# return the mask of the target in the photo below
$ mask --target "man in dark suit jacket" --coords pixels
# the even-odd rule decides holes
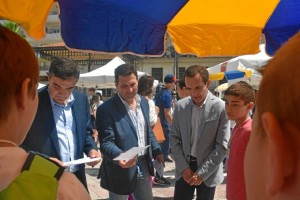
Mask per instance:
[[[98,108],[97,113],[96,125],[100,136],[100,149],[103,156],[103,161],[100,168],[99,177],[101,180],[101,186],[109,191],[109,196],[110,200],[123,199],[127,199],[129,193],[133,193],[134,199],[142,199],[144,200],[153,199],[152,190],[150,180],[150,175],[154,175],[153,170],[152,157],[160,162],[163,162],[163,156],[150,126],[149,117],[149,108],[148,101],[143,97],[137,94],[138,86],[137,72],[132,65],[124,64],[115,69],[115,81],[118,92],[115,96],[105,102]],[[127,160],[122,160],[114,161],[113,159],[122,153],[134,147],[142,147],[150,145],[148,149],[141,153],[137,157]]]
[[[90,116],[87,96],[78,91],[72,91],[79,77],[79,70],[76,64],[72,60],[56,58],[51,64],[48,75],[49,85],[39,90],[39,100],[38,109],[35,118],[26,138],[22,145],[27,150],[37,151],[38,152],[65,162],[78,159],[83,158],[83,153],[91,157],[100,157],[100,153],[97,151],[97,147],[91,135],[91,129]],[[67,167],[67,171],[74,173],[87,189],[84,164]],[[90,163],[90,165],[94,165],[97,163]]]

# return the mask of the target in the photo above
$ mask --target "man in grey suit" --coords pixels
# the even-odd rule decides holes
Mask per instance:
[[[208,72],[205,67],[194,65],[186,69],[185,74],[185,81],[186,87],[190,94],[190,96],[178,101],[174,113],[170,142],[176,168],[176,179],[174,197],[175,200],[192,199],[195,189],[197,190],[197,200],[214,200],[215,187],[223,181],[223,161],[227,151],[228,143],[230,136],[230,128],[225,111],[224,102],[212,94],[208,89],[210,84]]]

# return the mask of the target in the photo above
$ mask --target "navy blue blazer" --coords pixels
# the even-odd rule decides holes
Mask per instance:
[[[35,118],[31,127],[21,147],[28,151],[36,151],[51,157],[55,157],[61,160],[58,139],[51,103],[48,91],[48,85],[39,91],[39,102],[37,112]],[[78,91],[73,91],[72,93],[74,96],[75,100],[72,106],[72,111],[76,126],[76,135],[77,143],[76,150],[75,159],[83,158],[83,152],[87,155],[91,149],[97,149],[96,143],[94,141],[91,134],[91,127],[89,107],[88,100],[87,96],[82,93]],[[80,177],[77,176],[82,183],[85,183],[86,181],[84,170],[85,165],[83,164],[79,166],[80,172],[77,174],[81,174]]]
[[[136,131],[124,105],[117,93],[116,95],[105,102],[97,109],[96,127],[98,128],[100,143],[100,148],[103,158],[100,168],[98,178],[102,178],[100,183],[101,187],[118,194],[130,194],[135,190],[137,178],[137,170],[136,166],[131,168],[121,168],[116,161],[112,160],[121,154],[121,153],[138,146],[138,139]],[[151,146],[147,150],[145,157],[147,161],[150,174],[154,176],[154,170],[152,161],[152,157],[154,158],[161,153],[160,147],[156,140],[149,121],[149,105],[147,100],[141,96],[141,108],[145,119],[147,130],[146,144]]]

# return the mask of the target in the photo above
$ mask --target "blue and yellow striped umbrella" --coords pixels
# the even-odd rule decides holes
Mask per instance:
[[[193,54],[199,56],[231,56],[247,54],[253,54],[259,52],[260,37],[263,30],[267,41],[267,50],[273,54],[285,41],[299,30],[300,20],[300,0],[264,0],[250,0],[246,1],[236,0],[137,0],[57,0],[60,7],[61,35],[66,45],[72,49],[106,53],[129,53],[140,55],[160,56],[164,54],[166,49],[166,33],[170,36],[176,51],[182,54]],[[30,37],[41,40],[45,35],[44,29],[49,10],[54,0],[9,0],[0,2],[0,17],[14,21],[22,25]]]
[[[246,78],[246,79],[251,77],[253,73],[254,69],[254,67],[252,68],[250,64],[245,61],[235,60],[236,61],[224,62],[222,63],[209,68],[208,69],[209,75],[209,79],[213,81],[222,80],[224,79],[224,77],[228,80],[232,80],[237,79]]]

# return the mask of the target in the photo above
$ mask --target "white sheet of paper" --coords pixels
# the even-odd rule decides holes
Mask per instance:
[[[133,158],[139,154],[141,152],[148,148],[150,145],[143,147],[134,147],[125,152],[120,154],[120,155],[113,159],[114,160],[129,160]]]
[[[90,162],[97,161],[101,160],[101,158],[96,158],[86,157],[81,159],[80,159],[67,162],[64,163],[65,166],[77,165],[79,164],[86,163]]]

